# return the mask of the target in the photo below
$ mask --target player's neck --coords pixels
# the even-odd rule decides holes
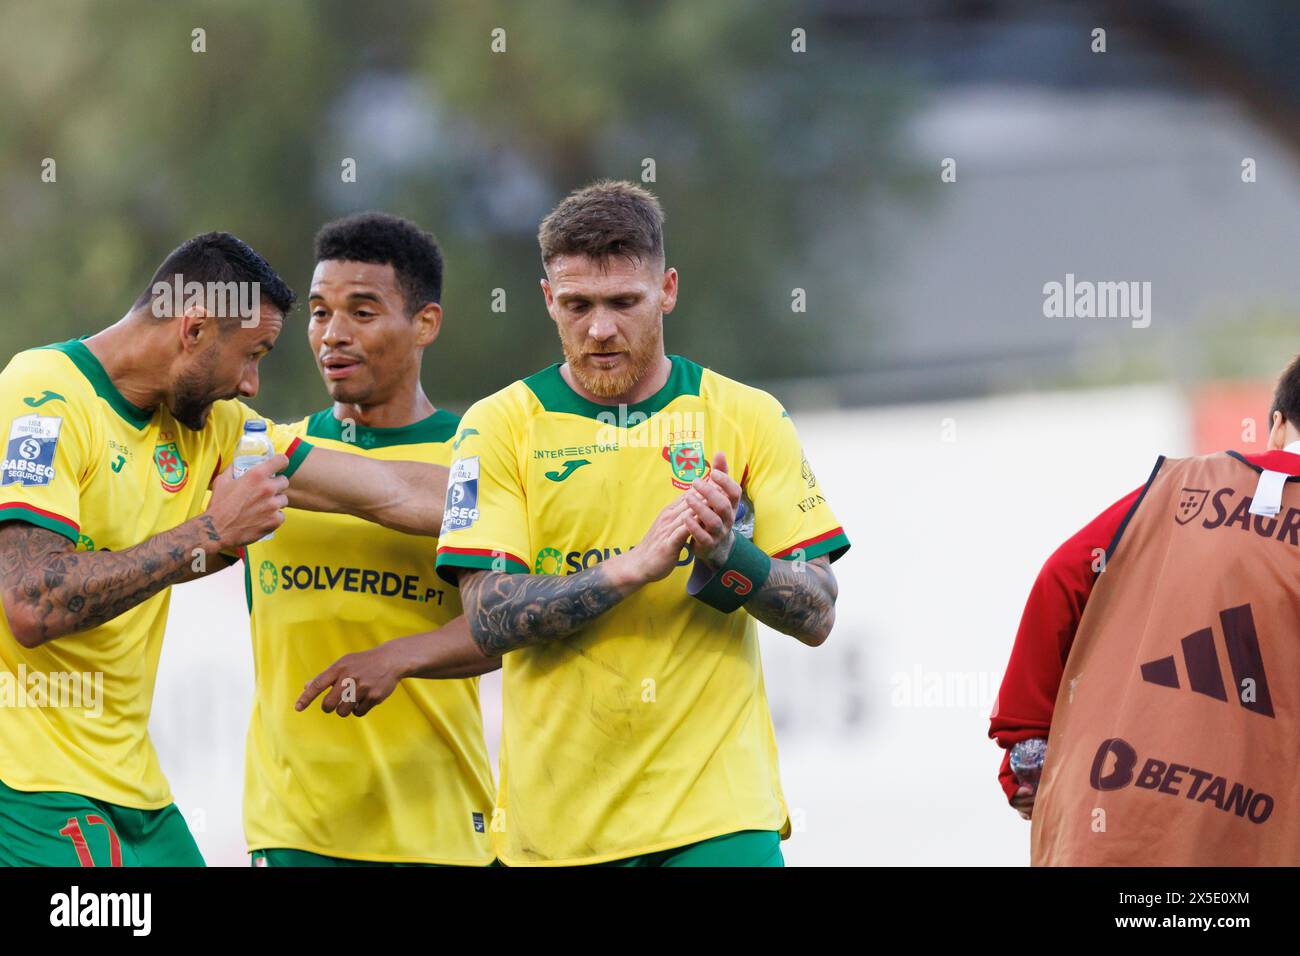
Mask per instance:
[[[671,373],[673,363],[662,353],[658,358],[653,371],[639,380],[628,390],[620,395],[610,396],[598,396],[582,387],[573,374],[567,362],[563,363],[560,369],[562,379],[576,394],[596,404],[613,406],[624,405],[634,405],[651,397],[664,387]]]
[[[418,383],[414,389],[403,390],[400,396],[377,404],[369,405],[339,402],[334,402],[334,416],[340,420],[351,420],[367,428],[399,428],[409,426],[425,419],[437,410],[427,397]]]
[[[113,385],[126,400],[138,408],[147,411],[157,408],[166,398],[165,388],[159,383],[166,377],[159,374],[159,369],[165,367],[166,357],[155,354],[153,330],[144,328],[129,314],[113,325],[84,340],[84,344],[101,364]]]

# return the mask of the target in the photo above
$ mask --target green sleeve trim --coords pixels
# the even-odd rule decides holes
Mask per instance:
[[[529,568],[521,560],[499,549],[495,556],[490,550],[474,549],[468,552],[452,549],[440,549],[437,556],[435,568],[440,578],[455,586],[458,582],[453,569],[491,570],[512,574],[529,573]]]
[[[299,438],[295,438],[286,451],[289,461],[289,466],[280,474],[290,479],[315,446],[303,441]]]
[[[794,545],[772,556],[776,559],[785,560],[794,560],[798,558],[807,561],[829,554],[831,562],[837,561],[852,546],[842,529],[837,529],[825,536],[820,536],[808,542]]]
[[[40,512],[30,507],[18,504],[0,507],[0,521],[20,520],[59,534],[68,538],[74,545],[78,543],[80,534],[78,526],[69,520],[47,513]]]

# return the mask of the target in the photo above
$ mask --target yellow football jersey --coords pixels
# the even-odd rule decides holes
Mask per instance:
[[[208,486],[232,454],[246,419],[256,414],[237,400],[216,402],[205,427],[197,432],[177,422],[164,405],[151,413],[133,406],[115,387],[101,364],[80,339],[18,353],[0,374],[0,424],[8,428],[0,484],[0,521],[19,520],[62,534],[83,550],[124,550],[200,514]],[[173,800],[147,730],[170,593],[165,590],[104,624],[27,650],[18,644],[0,615],[0,780],[13,789],[28,791],[68,791],[138,809],[159,809]],[[279,427],[269,429],[277,450],[291,454],[290,475],[311,447]]]
[[[498,854],[509,866],[596,863],[662,850],[745,829],[787,830],[788,816],[780,785],[774,733],[765,696],[755,621],[743,610],[727,615],[686,594],[693,556],[686,548],[673,574],[638,591],[567,639],[513,651],[504,657],[504,717],[497,819],[492,826]],[[465,413],[455,444],[438,558],[439,572],[451,578],[462,568],[538,574],[572,574],[637,545],[660,510],[708,470],[713,452],[723,450],[752,507],[754,542],[773,557],[809,560],[825,554],[837,559],[849,546],[800,448],[793,424],[773,397],[673,355],[670,379],[651,399],[621,409],[591,403],[566,385],[556,364],[481,401]]]
[[[287,848],[368,861],[486,865],[494,856],[487,829],[493,808],[492,779],[479,705],[478,679],[401,681],[388,699],[361,718],[341,718],[313,706],[300,714],[292,707],[306,683],[343,655],[367,649],[394,638],[438,628],[462,614],[458,591],[436,576],[436,540],[392,531],[350,516],[289,509],[274,538],[247,547],[245,565],[256,674],[256,697],[247,740],[244,818],[249,849]],[[291,427],[316,445],[375,458],[449,463],[458,417],[443,410],[403,428],[370,428],[338,420],[328,408]]]

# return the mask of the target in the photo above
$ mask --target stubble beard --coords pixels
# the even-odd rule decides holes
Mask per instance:
[[[216,360],[215,347],[206,353],[196,362],[195,367],[180,374],[175,382],[173,402],[170,410],[174,418],[183,425],[195,431],[201,430],[204,426],[212,406],[217,398],[213,393],[213,370]]]
[[[627,349],[629,364],[623,368],[609,371],[591,369],[586,362],[587,350],[581,345],[562,339],[562,348],[571,373],[578,384],[590,394],[606,399],[626,395],[653,370],[660,350],[658,334],[652,334],[639,341],[631,343]]]

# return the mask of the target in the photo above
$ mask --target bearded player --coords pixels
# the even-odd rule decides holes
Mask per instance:
[[[629,183],[602,182],[570,195],[542,224],[543,293],[566,358],[474,405],[459,424],[438,556],[438,573],[460,585],[472,642],[485,657],[504,657],[504,717],[499,795],[492,828],[499,858],[508,865],[781,865],[780,838],[790,832],[759,659],[756,619],[813,647],[830,635],[837,589],[830,563],[849,547],[804,458],[792,423],[774,398],[663,351],[662,320],[677,304],[678,273],[665,267],[660,204],[649,192]],[[424,662],[433,674],[465,653],[458,639],[428,644]]]
[[[0,411],[9,421],[5,455],[0,474],[0,704],[0,865],[198,865],[203,862],[163,775],[147,729],[171,586],[224,567],[221,556],[280,527],[285,505],[343,511],[421,533],[436,534],[442,514],[427,504],[429,486],[445,481],[445,470],[425,462],[378,462],[317,448],[278,428],[271,431],[278,454],[235,479],[223,469],[252,410],[234,398],[257,394],[260,361],[274,346],[294,294],[258,253],[230,234],[210,232],[173,250],[123,319],[90,337],[20,352],[0,374]],[[166,297],[174,282],[180,288],[220,290],[221,296]],[[233,299],[251,303],[248,313],[228,307]],[[23,700],[9,700],[16,683]],[[226,293],[257,288],[254,296]]]
[[[422,643],[469,637],[457,590],[438,578],[430,539],[374,527],[357,517],[290,510],[275,537],[248,545],[245,555],[256,677],[256,699],[246,747],[245,830],[255,865],[343,866],[364,863],[485,865],[494,858],[487,827],[494,803],[475,675],[499,666],[467,642],[470,655],[457,680],[415,681]],[[308,302],[308,339],[333,404],[286,429],[312,443],[363,459],[415,459],[446,466],[460,417],[432,406],[420,383],[422,357],[441,331],[442,256],[435,239],[407,220],[370,212],[330,223],[315,237],[315,267]],[[292,706],[306,682],[336,660],[343,673],[322,712],[295,713]],[[364,721],[334,719],[327,714],[363,716],[383,698],[389,702]]]

